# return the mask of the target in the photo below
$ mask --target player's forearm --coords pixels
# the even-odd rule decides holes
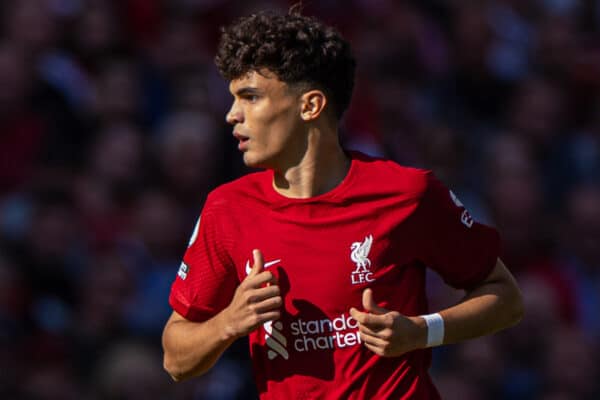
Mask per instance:
[[[177,319],[169,322],[165,328],[163,335],[164,367],[175,381],[179,381],[206,373],[216,362],[222,354],[233,342],[237,338],[227,334],[227,330],[223,329],[222,316],[220,313],[213,318],[201,323],[193,322],[182,319]]]
[[[456,343],[465,340],[494,333],[514,325],[521,319],[523,311],[521,303],[516,301],[515,297],[505,294],[505,288],[485,287],[476,290],[467,297],[460,304],[439,312],[444,320],[444,344]]]
[[[485,282],[468,293],[460,303],[439,313],[444,320],[444,344],[454,343],[496,332],[514,325],[519,322],[524,313],[521,294],[515,281],[502,262],[498,260],[496,267]]]
[[[201,323],[193,322],[174,312],[167,323],[163,333],[164,367],[176,381],[203,374],[211,368],[221,355],[236,339],[247,335],[268,321],[279,319],[282,300],[276,278],[271,271],[264,271],[264,262],[260,249],[253,250],[254,264],[250,272],[237,288],[229,305],[211,319]]]

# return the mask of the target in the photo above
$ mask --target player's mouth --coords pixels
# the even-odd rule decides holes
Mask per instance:
[[[238,147],[239,150],[242,151],[246,151],[248,148],[248,144],[247,144],[250,138],[246,136],[242,135],[237,132],[234,132],[233,135],[239,142]]]

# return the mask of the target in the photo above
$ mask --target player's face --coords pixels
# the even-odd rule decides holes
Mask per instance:
[[[278,169],[284,168],[296,159],[306,140],[301,131],[302,126],[300,95],[297,90],[293,90],[285,83],[281,81],[272,73],[252,71],[238,79],[232,81],[229,88],[234,98],[232,106],[226,117],[227,122],[234,126],[233,134],[239,141],[238,149],[243,152],[244,162],[247,166]]]

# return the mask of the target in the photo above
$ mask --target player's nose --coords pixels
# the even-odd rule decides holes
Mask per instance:
[[[237,105],[235,101],[231,107],[229,111],[227,113],[225,118],[227,123],[233,125],[243,122],[243,115],[240,109]]]

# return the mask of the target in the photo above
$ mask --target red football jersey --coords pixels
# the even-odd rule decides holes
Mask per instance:
[[[266,265],[278,278],[284,302],[281,319],[264,325],[249,335],[250,349],[258,390],[262,399],[439,399],[438,394],[429,377],[430,350],[417,350],[396,358],[384,358],[376,355],[361,345],[356,322],[349,314],[350,307],[362,308],[362,291],[368,287],[372,288],[375,300],[381,306],[411,316],[428,313],[425,289],[425,267],[436,270],[448,284],[458,288],[468,288],[478,284],[492,271],[499,253],[499,237],[495,230],[474,221],[456,197],[428,171],[403,167],[391,161],[371,158],[359,153],[353,153],[349,173],[336,188],[325,194],[306,199],[291,199],[278,194],[273,187],[273,171],[267,171],[251,174],[218,188],[209,195],[172,288],[170,303],[177,312],[190,320],[203,321],[213,316],[228,305],[237,286],[247,275],[253,263],[252,249],[262,250]]]

